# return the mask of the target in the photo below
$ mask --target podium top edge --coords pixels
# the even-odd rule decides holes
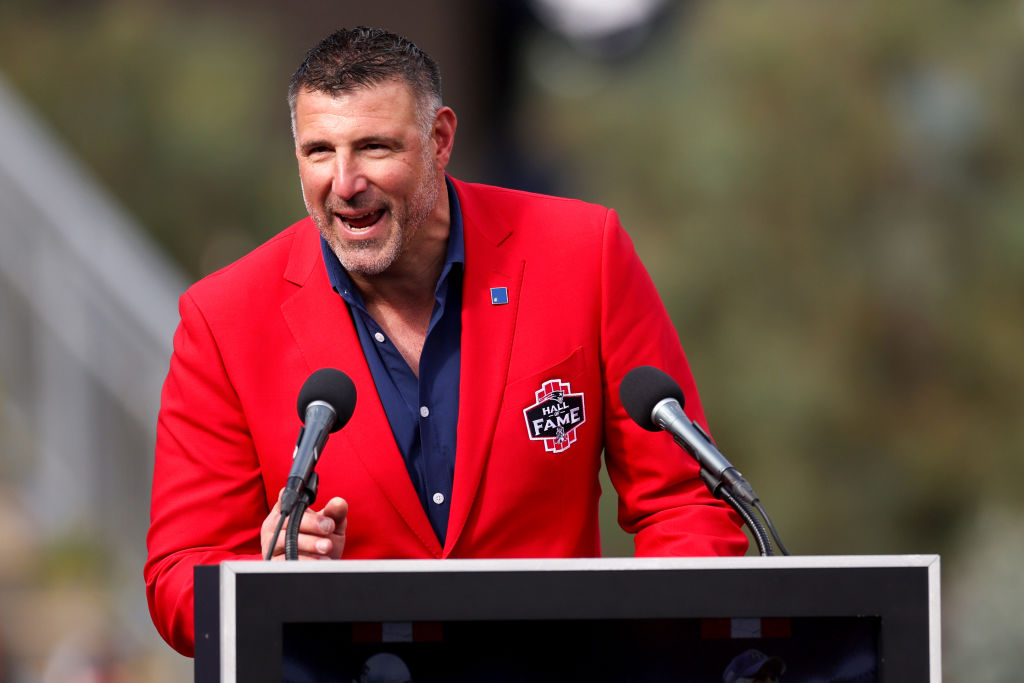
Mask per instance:
[[[738,569],[742,570],[852,568],[938,568],[940,557],[936,554],[910,554],[906,555],[846,555],[747,557],[641,557],[506,559],[407,559],[270,562],[246,560],[221,562],[221,574],[284,573],[376,573],[435,572],[569,571],[664,570],[693,570]]]

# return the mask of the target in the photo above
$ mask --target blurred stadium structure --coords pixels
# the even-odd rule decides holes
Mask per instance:
[[[146,531],[156,410],[176,319],[176,299],[186,284],[182,274],[21,103],[6,83],[0,81],[0,322],[0,469],[5,495],[3,530],[12,535],[2,539],[5,555],[36,557],[36,563],[63,558],[75,571],[87,566],[104,578],[96,588],[114,591],[120,586],[137,586],[135,594],[103,608],[89,590],[61,593],[51,623],[39,622],[50,589],[28,576],[53,570],[31,562],[5,562],[1,582],[30,589],[16,595],[5,590],[0,631],[9,641],[5,652],[33,660],[48,680],[69,680],[104,669],[111,638],[121,639],[122,656],[146,643],[146,637],[133,644],[122,641],[126,634],[150,632],[140,578],[146,549],[137,542]],[[33,593],[39,602],[24,599]]]
[[[25,493],[33,505],[62,513],[39,519],[44,535],[59,528],[68,518],[99,526],[111,537],[136,534],[146,523],[123,514],[124,509],[141,509],[147,504],[145,459],[134,464],[114,461],[113,453],[150,448],[158,395],[176,322],[176,301],[186,282],[182,273],[148,240],[147,236],[23,108],[7,85],[0,81],[0,174],[4,210],[0,269],[4,284],[3,372],[5,395],[4,437],[9,454],[17,443],[33,445],[33,466],[18,468],[29,477]]]

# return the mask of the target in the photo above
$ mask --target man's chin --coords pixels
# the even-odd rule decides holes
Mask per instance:
[[[336,226],[320,217],[314,217],[314,222],[345,270],[351,274],[366,276],[375,276],[384,273],[397,261],[401,251],[393,242],[394,234],[379,236],[365,240],[348,240],[336,230]]]
[[[345,270],[351,274],[366,276],[374,276],[382,274],[392,266],[396,259],[396,255],[380,248],[336,249],[334,251]]]

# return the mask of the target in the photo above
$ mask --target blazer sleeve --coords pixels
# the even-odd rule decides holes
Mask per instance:
[[[637,426],[626,413],[617,394],[624,375],[635,366],[650,365],[663,369],[679,383],[685,395],[687,416],[707,428],[696,386],[674,327],[650,277],[638,257],[615,212],[609,210],[604,227],[601,273],[601,358],[604,370],[605,414],[605,456],[611,481],[619,495],[618,523],[626,532],[634,534],[635,551],[638,556],[687,556],[742,555],[749,545],[738,515],[724,503],[714,498],[700,480],[698,464],[664,432],[651,433]]]
[[[228,377],[213,333],[191,294],[187,291],[179,301],[181,321],[174,337],[174,349],[163,390],[158,420],[147,562],[144,570],[150,612],[159,632],[178,652],[191,657],[194,650],[193,567],[204,564],[215,564],[228,559],[261,559],[259,529],[269,510],[258,459],[240,403]]]

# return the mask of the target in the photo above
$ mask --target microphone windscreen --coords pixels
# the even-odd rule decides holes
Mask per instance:
[[[331,406],[336,414],[336,418],[330,430],[332,433],[340,429],[346,424],[353,414],[356,401],[356,388],[351,379],[342,371],[332,368],[322,368],[312,373],[303,385],[299,393],[297,406],[300,419],[305,423],[307,407],[314,401],[321,401]]]
[[[659,431],[660,427],[655,424],[652,418],[652,412],[657,404],[667,398],[675,398],[682,408],[685,404],[685,397],[678,383],[664,371],[651,366],[638,366],[628,372],[620,384],[619,391],[620,400],[630,417],[640,426],[649,431]]]

